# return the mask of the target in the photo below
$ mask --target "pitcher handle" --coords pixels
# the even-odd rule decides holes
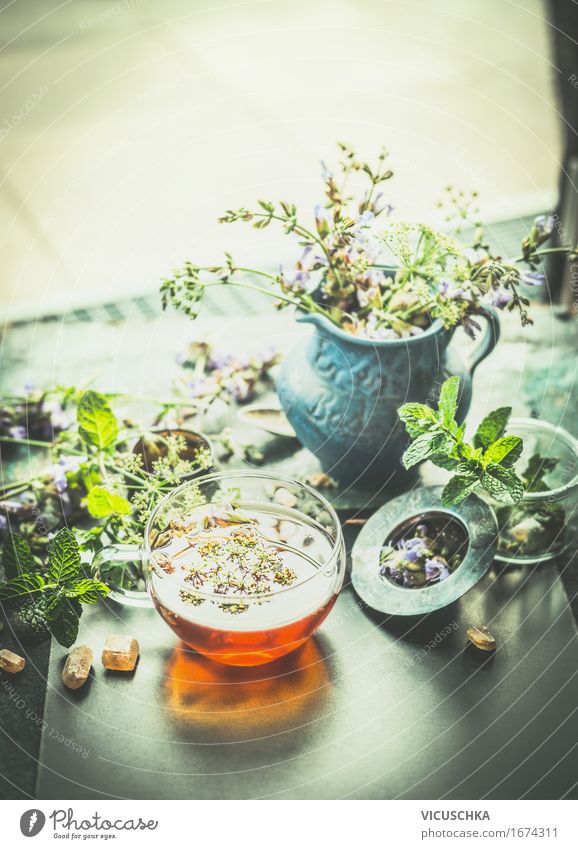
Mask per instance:
[[[107,584],[111,588],[108,598],[124,605],[136,607],[152,607],[152,601],[146,588],[142,550],[138,545],[120,544],[111,544],[97,553],[92,562],[92,574]],[[137,588],[133,587],[136,582]],[[139,564],[136,568],[134,564]]]
[[[491,307],[487,307],[477,314],[485,319],[485,325],[479,338],[476,345],[466,358],[466,367],[471,376],[477,367],[493,350],[499,341],[500,335],[500,324],[498,315],[495,309]]]

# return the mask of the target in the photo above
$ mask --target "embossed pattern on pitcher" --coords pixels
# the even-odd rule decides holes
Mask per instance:
[[[408,401],[424,401],[434,399],[444,378],[450,373],[461,376],[461,416],[465,416],[471,399],[471,378],[467,365],[452,351],[447,350],[452,334],[436,323],[422,334],[408,339],[374,342],[353,337],[336,327],[323,316],[307,315],[299,320],[314,324],[315,333],[305,344],[301,343],[284,359],[277,387],[283,409],[302,443],[318,457],[325,471],[346,484],[380,484],[394,478],[396,484],[403,482],[404,472],[399,461],[408,441],[397,415],[397,407]],[[485,356],[494,345],[486,345]]]

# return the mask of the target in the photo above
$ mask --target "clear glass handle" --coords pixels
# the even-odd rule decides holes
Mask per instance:
[[[143,607],[152,607],[152,601],[146,588],[142,550],[138,545],[113,544],[104,548],[95,556],[92,566],[94,575],[107,584],[111,590],[108,598],[123,605]]]

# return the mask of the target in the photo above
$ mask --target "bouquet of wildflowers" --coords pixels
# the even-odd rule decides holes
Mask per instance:
[[[552,216],[539,216],[523,242],[519,256],[508,260],[494,254],[487,242],[475,208],[476,193],[469,196],[449,188],[444,203],[449,233],[439,231],[424,223],[391,221],[392,206],[384,198],[383,186],[393,175],[383,150],[374,166],[359,159],[351,146],[339,144],[341,158],[334,173],[323,166],[324,202],[315,207],[312,224],[304,224],[294,204],[259,200],[256,209],[228,210],[219,221],[224,223],[247,222],[259,230],[277,223],[298,242],[300,252],[293,266],[272,272],[238,266],[228,252],[222,265],[201,268],[190,261],[162,282],[163,305],[170,303],[191,317],[197,317],[206,288],[217,285],[243,286],[272,294],[279,308],[293,306],[306,313],[320,313],[340,328],[356,336],[379,340],[417,336],[438,319],[449,329],[461,323],[471,337],[480,328],[475,318],[489,306],[518,311],[523,325],[531,324],[521,284],[537,285],[544,280],[539,268],[545,253],[564,252],[574,261],[578,252],[571,246],[543,248],[555,229]],[[474,234],[471,244],[464,244],[459,238],[464,228],[470,228]],[[362,182],[359,191],[350,191],[351,181]]]

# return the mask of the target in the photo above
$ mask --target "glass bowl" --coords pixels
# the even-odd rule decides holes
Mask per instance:
[[[345,548],[340,523],[332,507],[322,496],[304,484],[270,474],[244,471],[209,474],[179,487],[161,501],[150,518],[145,531],[144,559],[148,590],[157,610],[177,635],[192,648],[216,661],[233,665],[247,666],[267,663],[301,646],[316,630],[332,609],[343,583],[345,571]]]
[[[566,431],[547,422],[528,418],[512,418],[508,426],[508,432],[522,437],[524,444],[523,452],[515,467],[517,475],[529,484],[532,491],[528,491],[516,507],[489,500],[495,511],[499,528],[498,548],[496,558],[500,562],[530,565],[552,560],[563,552],[576,534],[577,526],[578,482],[578,441]],[[536,458],[543,458],[542,463]]]

